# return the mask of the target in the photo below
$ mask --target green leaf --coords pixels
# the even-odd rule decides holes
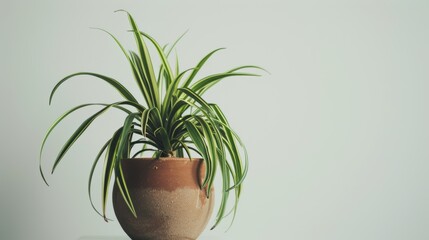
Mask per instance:
[[[148,124],[151,111],[152,111],[156,108],[149,108],[151,109],[147,109],[142,112],[141,121],[141,131],[144,137],[146,137],[147,130],[147,126]]]
[[[122,104],[128,104],[128,102],[117,102],[119,103],[110,104],[106,106],[102,109],[84,121],[66,142],[58,155],[54,163],[51,174],[52,173],[53,173],[59,163],[68,150],[81,135],[90,125],[96,118],[111,108],[111,107]],[[48,131],[48,135],[56,125],[59,122],[56,122],[53,127],[51,127],[50,131]]]
[[[140,150],[134,154],[131,158],[136,158],[138,155],[143,153],[147,151],[154,151],[154,152],[158,150],[155,149],[144,149]]]
[[[201,152],[197,149],[190,146],[188,146],[188,148],[196,153],[201,156],[202,156]]]
[[[170,130],[170,136],[174,136],[171,132],[171,130],[175,131],[175,123],[180,124],[180,120],[178,123],[178,120],[190,105],[192,105],[193,104],[183,99],[179,99],[179,100],[175,102],[173,106],[169,112],[168,119],[168,127]],[[167,114],[166,111],[165,114]]]
[[[157,145],[156,142],[154,142],[150,140],[145,140],[141,139],[136,141],[131,142],[132,147],[133,146],[137,144],[147,144],[155,148],[159,149],[161,147]]]
[[[218,51],[225,49],[226,48],[219,48],[214,50],[208,54],[201,60],[200,61],[194,69],[194,70],[192,73],[184,83],[182,86],[182,88],[187,88],[191,83],[194,78],[206,62],[212,55]]]
[[[139,51],[141,60],[141,64],[143,68],[144,78],[143,80],[147,81],[150,88],[153,105],[150,107],[156,107],[160,108],[161,106],[159,91],[150,55],[146,45],[134,20],[129,12],[122,10],[118,11],[126,12],[133,30],[135,38]]]
[[[116,183],[125,202],[128,207],[135,218],[137,218],[137,214],[134,208],[127,186],[123,184],[125,184],[125,179],[123,178],[123,174],[122,167],[120,164],[118,168],[119,176],[120,177],[116,177]]]
[[[231,129],[227,120],[225,116],[219,107],[215,103],[210,105],[215,112],[217,116],[218,121],[220,121],[224,135],[225,140],[224,141],[227,146],[233,161],[233,165],[235,170],[235,173],[238,179],[234,186],[227,190],[228,191],[238,186],[243,182],[246,175],[248,171],[248,166],[247,151],[244,145],[241,140],[235,132]],[[245,159],[244,169],[242,168],[243,164],[241,159],[241,155],[236,144],[236,140],[238,140],[246,156]]]
[[[233,189],[235,190],[235,201],[234,206],[232,210],[234,214],[231,222],[231,226],[235,218],[237,210],[238,202],[240,197],[241,189],[241,185],[243,181],[247,174],[248,168],[248,158],[247,151],[244,145],[236,133],[231,129],[227,123],[226,119],[223,114],[217,106],[213,105],[216,110],[214,110],[218,113],[218,118],[223,120],[215,119],[221,126],[222,130],[224,130],[224,136],[223,140],[229,152],[233,162],[233,164],[227,166],[229,167],[228,171],[233,171],[232,168],[235,167],[235,172],[230,174],[233,178],[235,185],[226,190],[225,192],[228,192]],[[237,140],[243,149],[245,156],[245,165],[244,170],[242,170],[240,156],[240,155],[235,143],[235,140]],[[218,215],[217,220],[213,228],[223,219],[222,215]]]
[[[169,50],[166,54],[167,57],[171,54],[172,50],[176,48],[175,47],[180,40],[187,34],[188,30],[186,30],[172,45]]]
[[[155,104],[154,95],[152,87],[150,85],[149,81],[147,81],[142,64],[141,58],[135,52],[131,51],[130,50],[130,55],[132,60],[131,64],[135,67],[134,76],[137,82],[142,86],[141,89],[140,89],[146,102],[149,106],[154,106]]]
[[[143,93],[144,89],[142,84],[142,78],[139,74],[138,69],[137,71],[137,66],[135,65],[125,49],[119,41],[114,35],[107,31],[103,29],[99,28],[92,28],[94,29],[102,31],[106,33],[111,36],[116,43],[118,45],[125,56],[130,65],[132,70],[135,77],[136,82],[142,93]],[[148,101],[147,103],[149,104]]]
[[[156,40],[149,35],[145,33],[140,31],[140,34],[144,36],[152,42],[152,43],[155,47],[162,62],[162,64],[165,70],[165,72],[167,75],[168,82],[170,82],[173,77],[173,73],[172,71],[166,55],[165,55],[163,50]],[[133,30],[136,31],[136,29]]]
[[[227,167],[227,162],[225,158],[225,156],[222,157],[224,158],[219,159],[219,162],[221,166],[222,171],[221,171],[223,183],[222,194],[222,199],[218,211],[215,224],[212,226],[211,230],[215,228],[220,222],[223,218],[225,214],[226,209],[226,205],[229,197],[229,192],[225,190],[228,188],[230,180],[229,177],[229,173]],[[220,156],[224,155],[222,154],[220,149],[218,149],[219,155]]]
[[[232,73],[226,73],[214,74],[206,77],[196,82],[189,88],[193,91],[199,94],[200,95],[210,88],[212,86],[219,82],[219,81],[228,77],[237,76],[260,76],[256,74],[244,73],[238,73],[234,72]]]
[[[270,74],[267,70],[258,66],[252,65],[243,65],[245,66],[240,66],[232,69],[227,72],[230,73],[235,72],[242,69],[246,69],[250,68],[251,69],[256,69],[261,70],[269,74]]]
[[[132,200],[127,187],[125,179],[123,173],[122,166],[119,161],[118,164],[118,166],[116,168],[116,183],[120,191],[123,198],[129,209],[135,218],[137,218],[137,215],[135,209],[133,205]]]
[[[179,88],[178,90],[184,93],[193,100],[201,105],[202,109],[204,109],[208,114],[212,113],[212,109],[211,109],[206,101],[199,95],[192,90],[188,88]]]
[[[98,211],[94,204],[92,199],[91,188],[93,176],[95,169],[100,158],[103,153],[107,148],[110,143],[111,139],[109,139],[103,146],[97,155],[91,169],[88,182],[88,194],[90,202],[92,207],[96,212],[96,213],[102,217],[103,217],[103,214]]]
[[[175,61],[176,59],[175,63],[176,61],[175,68],[175,75],[178,76],[180,71],[180,67],[179,62],[177,51],[176,50],[175,57],[176,55]]]
[[[209,182],[210,180],[211,182],[211,173],[213,172],[212,167],[211,155],[209,154],[209,150],[207,145],[203,136],[198,130],[197,126],[193,123],[189,121],[185,121],[184,123],[189,133],[189,135],[194,143],[196,147],[201,154],[206,164],[206,172],[204,180],[202,186],[202,188],[206,187]]]
[[[133,123],[134,119],[139,115],[141,114],[137,113],[132,113],[126,117],[125,122],[124,120],[123,130],[121,134],[117,151],[118,151],[117,158],[118,159],[122,158],[126,158],[130,157],[128,155],[127,148],[125,147],[129,141],[128,138],[131,132],[132,135],[132,131]]]
[[[42,169],[42,155],[44,147],[49,136],[56,126],[66,117],[73,112],[81,108],[89,106],[100,105],[107,106],[107,104],[97,103],[93,103],[89,104],[83,104],[73,108],[69,110],[63,114],[56,120],[54,122],[50,127],[44,137],[41,146],[39,154],[39,170],[42,177],[44,181],[47,185],[49,185],[47,182]],[[119,106],[115,106],[118,108],[126,112],[130,113],[128,110]]]
[[[184,121],[185,121],[193,117],[194,116],[188,115],[186,116],[184,116],[177,120],[172,120],[175,122],[170,122],[169,127],[168,126],[169,131],[168,134],[174,139],[182,139],[177,134],[181,131],[185,130],[187,128],[184,128]]]
[[[160,150],[163,150],[163,152],[168,154],[172,150],[171,146],[170,139],[167,132],[164,127],[161,127],[156,130],[155,131],[155,136],[156,136],[161,140],[162,144],[162,146]]]
[[[209,174],[209,178],[207,181],[207,196],[209,197],[210,190],[213,184],[214,178],[216,173],[217,165],[217,161],[222,161],[218,159],[222,156],[220,156],[217,151],[221,146],[219,144],[220,142],[216,140],[217,136],[216,135],[216,131],[212,130],[209,125],[204,119],[197,115],[193,117],[197,122],[199,127],[200,127],[204,140],[206,147],[207,145],[208,154],[206,154],[210,157],[206,160],[211,163],[211,168]]]
[[[62,84],[69,79],[70,79],[76,76],[85,75],[93,76],[105,81],[115,88],[123,97],[129,101],[137,103],[137,101],[131,93],[121,84],[116,80],[114,79],[100,74],[88,72],[78,72],[80,73],[75,73],[67,76],[57,83],[53,89],[50,95],[49,102],[49,104],[51,104],[54,94],[61,84]]]
[[[175,156],[180,158],[184,158],[184,155],[183,148],[177,148],[175,151]]]
[[[193,69],[187,69],[178,75],[169,86],[166,92],[163,103],[162,114],[167,114],[169,111],[171,105],[170,103],[172,100],[173,95],[177,92],[177,89],[180,82],[184,75],[188,72],[192,70]]]
[[[248,170],[248,155],[247,150],[244,144],[240,138],[239,138],[238,134],[233,131],[228,124],[223,122],[222,120],[216,120],[218,119],[214,120],[219,123],[222,127],[222,129],[225,133],[226,136],[224,141],[227,145],[227,146],[231,148],[230,152],[234,152],[230,154],[234,162],[234,166],[236,169],[237,177],[238,181],[236,182],[234,186],[230,187],[228,191],[234,188],[239,187],[244,180],[247,174]],[[237,141],[242,149],[244,153],[244,164],[242,162],[240,153],[239,152],[237,145],[234,141]],[[244,165],[244,168],[242,166]]]
[[[119,141],[123,128],[121,127],[120,129],[115,132],[109,143],[103,170],[102,185],[102,210],[105,221],[107,221],[106,212],[106,206],[108,194],[108,189],[114,168],[116,163],[115,160],[115,151]]]
[[[122,132],[121,133],[117,147],[114,154],[116,182],[121,192],[123,198],[133,215],[136,216],[136,213],[128,189],[122,170],[122,166],[120,160],[129,158],[129,153],[127,147],[126,147],[129,142],[129,137],[130,133],[132,134],[133,121],[140,113],[132,113],[125,119]]]

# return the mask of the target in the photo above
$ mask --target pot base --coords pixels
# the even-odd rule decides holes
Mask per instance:
[[[133,216],[123,198],[116,183],[113,190],[113,205],[115,213],[120,224],[123,229],[132,240],[196,240],[206,226],[209,220],[213,209],[214,203],[213,189],[212,188],[210,198],[207,198],[205,191],[200,189],[198,180],[200,172],[203,166],[202,161],[198,160],[150,160],[131,159],[123,161],[123,170],[133,204],[137,214],[137,219]]]
[[[142,190],[134,190],[132,195],[133,203],[137,213],[137,219],[133,216],[122,198],[122,195],[118,192],[114,195],[116,196],[114,200],[115,212],[122,227],[131,239],[136,240],[188,240],[197,238],[208,223],[213,205],[211,199],[206,198],[204,191],[186,188],[181,189],[177,189],[171,192],[163,190],[144,189]]]

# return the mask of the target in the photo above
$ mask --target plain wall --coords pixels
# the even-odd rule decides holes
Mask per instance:
[[[146,1],[117,0],[67,1],[41,0],[36,1],[0,0],[0,70],[1,138],[0,183],[1,189],[0,212],[0,239],[11,240],[75,240],[83,236],[125,236],[117,222],[107,224],[92,210],[87,197],[87,179],[94,156],[115,127],[122,122],[123,115],[112,112],[98,120],[70,151],[53,176],[48,175],[49,187],[44,185],[38,171],[39,148],[45,131],[62,112],[80,103],[117,101],[121,96],[102,82],[84,77],[67,83],[58,92],[52,106],[48,107],[48,96],[55,83],[68,74],[80,71],[93,71],[117,78],[135,91],[132,75],[119,49],[107,35],[88,27],[102,27],[114,33],[128,49],[135,49],[125,13],[112,13],[118,9],[126,9],[133,14],[141,29],[151,34],[162,43],[171,43],[185,31],[189,31],[177,48],[183,70],[192,66],[208,52],[219,47],[228,48],[211,60],[204,72],[224,71],[237,65],[254,64],[265,68],[271,73],[258,78],[230,79],[213,88],[206,96],[207,100],[218,103],[229,117],[231,124],[244,140],[249,151],[251,165],[235,224],[227,234],[228,221],[213,232],[206,232],[201,239],[211,239],[378,240],[429,239],[429,160],[429,1],[406,0],[396,1],[367,0],[359,1],[190,0]],[[49,172],[53,159],[67,138],[84,118],[98,108],[93,108],[77,113],[64,122],[48,141],[44,155],[44,170]]]

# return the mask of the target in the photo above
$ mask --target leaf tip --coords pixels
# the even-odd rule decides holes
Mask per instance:
[[[119,10],[115,10],[114,13],[123,12],[125,12],[129,14],[126,10],[122,9],[117,9]]]
[[[42,176],[43,180],[47,187],[48,186],[49,187],[50,186],[48,182],[47,181],[44,176]]]
[[[270,72],[264,68],[261,67],[260,69],[270,75],[272,75],[271,72]]]
[[[50,107],[52,102],[53,96],[53,91],[49,97],[48,104]]]
[[[43,180],[45,184],[49,187],[50,186],[47,181],[45,177],[41,168],[40,169],[40,173]]]
[[[54,165],[51,171],[51,174],[53,174],[55,170],[56,166],[57,165]]]

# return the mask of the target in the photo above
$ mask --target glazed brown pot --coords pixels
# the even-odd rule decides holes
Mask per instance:
[[[113,190],[113,205],[116,216],[121,226],[130,238],[134,240],[185,240],[197,239],[206,226],[213,210],[214,202],[213,188],[211,191],[210,198],[207,198],[205,190],[200,189],[200,185],[205,175],[205,165],[202,159],[174,158],[162,158],[158,159],[148,158],[137,158],[133,159],[125,159],[121,161],[124,175],[137,216],[137,218],[134,217],[126,204],[116,183]]]

